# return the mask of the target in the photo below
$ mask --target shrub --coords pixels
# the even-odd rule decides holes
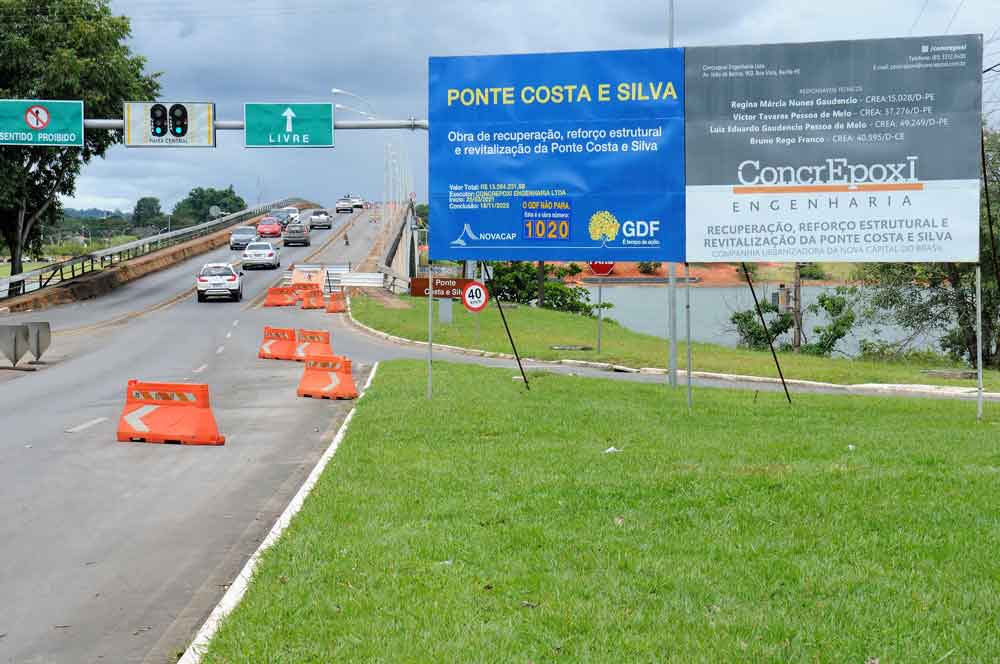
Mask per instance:
[[[657,262],[648,262],[644,261],[638,263],[638,269],[640,273],[649,275],[657,273],[663,263]]]

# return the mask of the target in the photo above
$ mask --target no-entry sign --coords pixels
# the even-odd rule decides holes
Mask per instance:
[[[53,146],[63,146],[82,147],[84,138],[83,101],[33,100],[0,100],[0,145]]]
[[[486,287],[483,283],[476,281],[471,281],[465,285],[462,291],[462,303],[470,312],[477,313],[483,310],[487,305],[489,298],[489,294]]]
[[[589,264],[592,271],[595,275],[602,276],[608,276],[612,271],[615,265],[614,262],[603,261],[601,262],[590,262]]]

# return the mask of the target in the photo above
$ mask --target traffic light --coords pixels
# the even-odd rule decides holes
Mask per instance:
[[[161,104],[155,104],[150,108],[151,132],[154,137],[162,137],[166,135],[168,127],[167,114],[167,110],[165,106]]]
[[[182,104],[175,104],[170,107],[169,117],[170,131],[170,135],[176,137],[181,137],[186,135],[188,128],[188,113],[186,107]]]

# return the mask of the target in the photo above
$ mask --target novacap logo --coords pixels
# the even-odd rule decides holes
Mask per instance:
[[[451,241],[451,246],[467,246],[467,241],[478,242],[487,242],[512,241],[517,239],[517,234],[512,232],[482,232],[478,233],[474,232],[470,224],[466,222],[460,234],[456,239]]]
[[[660,220],[627,220],[621,223],[610,211],[602,210],[593,214],[590,219],[588,229],[592,240],[601,242],[601,247],[606,247],[615,241],[620,232],[622,236],[621,246],[654,246],[659,245],[659,240],[653,239],[660,231]]]

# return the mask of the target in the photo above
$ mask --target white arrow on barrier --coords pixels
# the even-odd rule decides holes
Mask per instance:
[[[123,419],[132,429],[138,432],[149,432],[149,428],[141,419],[160,407],[156,405],[144,405],[139,408],[125,415]]]
[[[266,353],[271,353],[271,345],[274,343],[275,339],[271,339],[264,342],[261,347],[261,350]]]
[[[297,346],[296,351],[296,357],[305,357],[305,348],[311,342],[303,342]]]
[[[340,381],[336,373],[330,373],[329,375],[331,380],[330,384],[326,386],[321,389],[322,392],[329,392],[336,388],[339,385]]]

